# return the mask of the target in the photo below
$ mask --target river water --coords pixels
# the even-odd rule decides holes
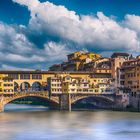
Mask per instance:
[[[45,108],[41,106],[19,105],[10,104],[6,106],[4,113],[0,113],[0,140],[130,140],[140,140],[140,113],[122,112],[100,111],[74,111],[70,112],[58,111],[50,111]]]

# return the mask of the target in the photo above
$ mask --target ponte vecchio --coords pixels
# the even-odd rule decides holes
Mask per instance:
[[[111,75],[109,74],[100,73],[100,74],[92,72],[76,72],[46,71],[36,70],[34,71],[0,71],[0,111],[4,111],[4,106],[9,103],[17,99],[19,99],[25,97],[37,97],[42,98],[47,100],[45,101],[51,102],[52,107],[56,107],[61,110],[71,110],[71,105],[75,103],[80,100],[91,97],[101,102],[105,101],[111,104],[112,108],[118,105],[122,105],[122,95],[117,94],[117,91],[112,91],[110,87],[107,86],[111,84]],[[101,86],[106,85],[106,87],[101,88],[102,90],[101,91],[99,86],[97,87],[96,85],[100,80]]]

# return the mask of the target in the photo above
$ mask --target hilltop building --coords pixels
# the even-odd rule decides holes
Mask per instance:
[[[71,54],[70,53],[67,57],[68,61],[66,62],[61,63],[63,64],[56,64],[52,66],[51,66],[49,70],[52,71],[79,71],[84,69],[84,65],[93,61],[95,61],[101,58],[102,58],[102,56],[98,54],[92,53],[81,51],[77,52],[75,52]]]

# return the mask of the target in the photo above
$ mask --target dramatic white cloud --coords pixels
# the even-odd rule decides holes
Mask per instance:
[[[67,49],[66,45],[62,44],[57,44],[53,42],[48,42],[50,43],[45,44],[45,53],[50,60],[52,61],[61,60],[61,61],[65,59],[66,58],[66,54],[67,56],[71,51],[68,49]]]
[[[139,33],[140,33],[140,16],[133,15],[129,15],[129,14],[125,16],[124,25],[133,30]]]

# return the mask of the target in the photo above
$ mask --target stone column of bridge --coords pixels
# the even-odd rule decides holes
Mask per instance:
[[[0,103],[0,112],[3,112],[4,111],[4,107],[3,104]]]
[[[0,96],[0,112],[3,112],[4,110],[3,100],[3,96]]]
[[[66,110],[71,111],[71,95],[67,93],[65,94],[60,95],[59,103],[60,105],[60,110]]]

